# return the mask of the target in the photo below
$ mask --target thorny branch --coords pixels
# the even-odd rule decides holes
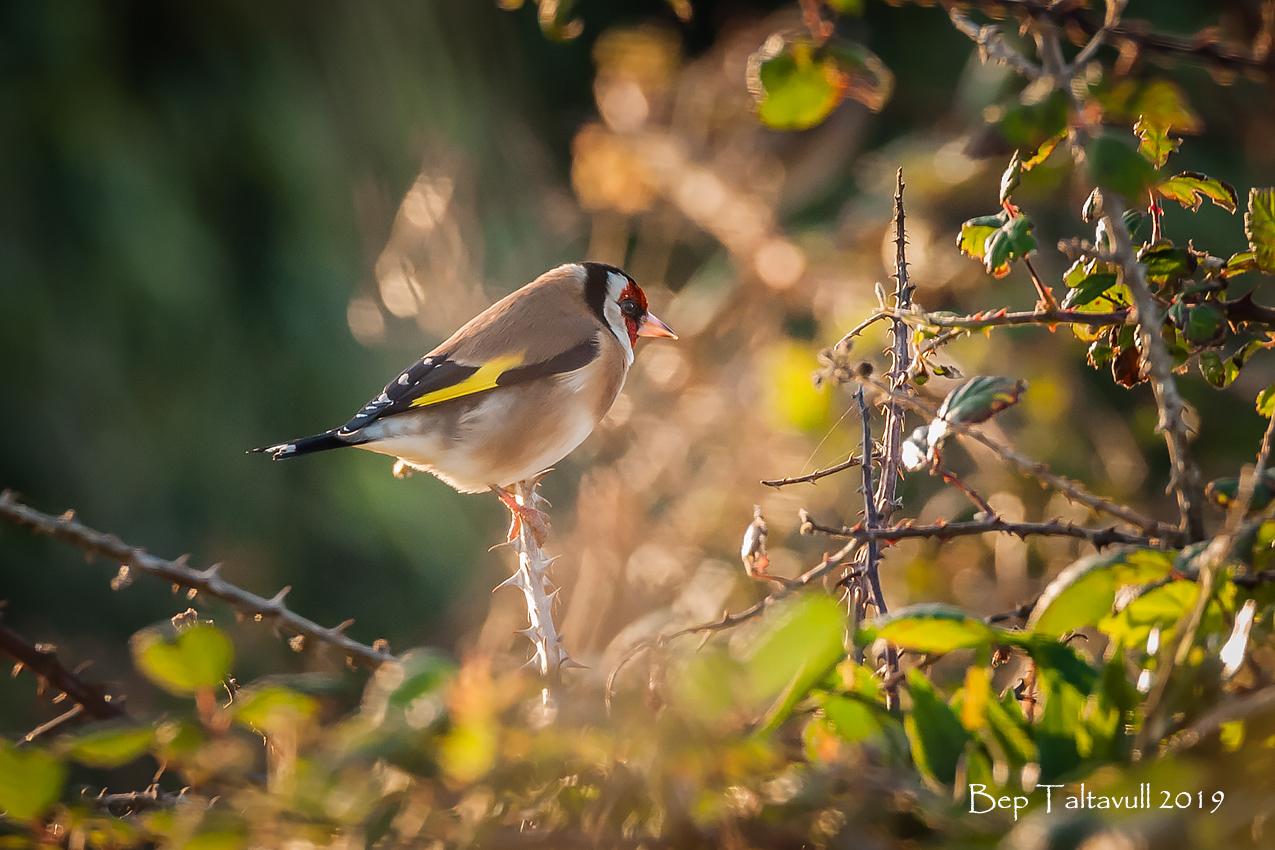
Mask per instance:
[[[94,530],[80,523],[70,511],[58,518],[18,503],[12,491],[0,492],[0,518],[75,545],[89,556],[103,556],[121,565],[121,572],[126,579],[128,571],[134,570],[225,602],[244,615],[275,620],[278,628],[298,636],[330,645],[341,651],[350,661],[374,669],[398,659],[387,650],[363,644],[345,635],[343,631],[349,622],[331,628],[325,628],[287,608],[284,602],[288,587],[269,599],[248,592],[219,577],[220,563],[201,571],[187,566],[185,555],[175,561],[167,560],[125,543],[115,536]]]
[[[56,692],[65,694],[94,719],[120,719],[128,716],[120,705],[112,701],[101,686],[88,684],[61,663],[53,649],[28,643],[18,632],[0,623],[0,652],[7,654],[46,683]],[[67,718],[65,714],[56,720],[64,723]],[[0,505],[4,504],[3,497],[0,497]]]
[[[763,485],[777,488],[798,483],[813,483],[820,479],[860,465],[863,461],[860,456],[851,455],[846,461],[834,465],[808,474],[774,479],[768,479],[760,481]],[[874,460],[878,460],[879,456],[874,456]]]
[[[1103,191],[1103,205],[1119,262],[1121,280],[1129,289],[1133,297],[1142,353],[1146,361],[1159,414],[1156,430],[1163,433],[1168,447],[1172,469],[1169,487],[1177,493],[1180,516],[1180,528],[1192,542],[1204,539],[1203,511],[1204,495],[1200,472],[1190,453],[1188,428],[1184,416],[1186,406],[1178,391],[1173,374],[1173,361],[1165,345],[1162,333],[1165,317],[1150,290],[1145,275],[1145,268],[1137,259],[1128,229],[1123,220],[1123,203],[1112,193]]]
[[[976,441],[993,451],[999,457],[1025,475],[1034,478],[1042,484],[1066,496],[1069,500],[1117,518],[1141,530],[1150,537],[1173,543],[1181,536],[1177,529],[1163,524],[1127,506],[1116,503],[1093,494],[1080,483],[1051,472],[1046,464],[1034,461],[965,424],[958,421],[948,421],[949,429],[953,432]],[[876,389],[882,395],[899,399],[902,403],[932,420],[937,417],[937,410],[913,397],[893,392],[883,384],[868,377],[859,376],[854,379]]]
[[[881,586],[878,572],[879,560],[879,549],[876,539],[867,538],[865,547],[860,553],[878,617],[888,612]],[[864,526],[869,529],[878,528],[878,513],[873,490],[872,464],[863,464],[862,491],[864,506]],[[864,454],[870,452],[872,444],[870,415],[864,396],[862,386],[856,394],[856,401],[861,415]]]
[[[963,522],[950,523],[942,521],[933,524],[919,525],[912,519],[891,526],[871,529],[859,524],[853,527],[833,527],[817,523],[803,510],[800,515],[802,534],[818,533],[841,539],[868,540],[884,540],[891,544],[903,539],[934,539],[944,542],[951,538],[992,533],[1010,534],[1025,540],[1029,536],[1058,536],[1084,540],[1099,548],[1114,545],[1154,546],[1164,541],[1110,527],[1102,528],[1089,528],[1059,519],[1042,522],[1010,522],[999,517]]]

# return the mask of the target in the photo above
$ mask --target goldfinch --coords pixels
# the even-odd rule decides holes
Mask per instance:
[[[611,265],[589,262],[556,267],[492,305],[419,360],[407,367],[345,425],[314,436],[254,449],[277,460],[352,446],[398,458],[396,472],[404,468],[426,470],[464,494],[493,490],[515,514],[515,523],[524,510],[505,488],[546,471],[584,441],[609,410],[623,386],[638,337],[678,338],[670,328],[648,311],[645,293],[627,273]]]

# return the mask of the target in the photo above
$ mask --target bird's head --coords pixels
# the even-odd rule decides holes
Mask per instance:
[[[598,315],[630,352],[638,337],[657,337],[677,339],[677,335],[663,322],[649,311],[646,295],[641,288],[627,273],[616,267],[605,264],[592,262],[582,264],[586,272],[585,295]]]

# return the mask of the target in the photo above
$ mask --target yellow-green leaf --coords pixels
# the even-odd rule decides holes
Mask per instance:
[[[43,750],[33,748],[20,750],[6,741],[0,740],[0,809],[8,819],[19,821],[26,821],[44,812],[58,800],[65,778],[65,767],[61,761]]]
[[[175,637],[168,637],[161,628],[149,628],[137,633],[130,642],[135,664],[139,670],[161,688],[180,696],[189,696],[200,690],[215,688],[229,675],[233,659],[233,646],[228,637],[214,626],[201,623],[180,631]]]
[[[1164,577],[1172,569],[1174,553],[1160,550],[1122,548],[1089,556],[1071,564],[1048,585],[1036,604],[1028,623],[1028,630],[1040,635],[1057,637],[1081,627],[1095,624],[1111,611],[1118,587],[1144,583]]]
[[[1205,197],[1228,212],[1235,213],[1238,203],[1238,195],[1234,187],[1227,183],[1197,172],[1183,172],[1162,182],[1156,186],[1156,192],[1165,198],[1179,202],[1185,208],[1197,212]]]
[[[132,761],[147,752],[155,737],[154,727],[120,723],[112,721],[81,730],[66,743],[66,754],[77,762],[93,767],[114,768]]]
[[[958,649],[986,645],[996,639],[997,633],[980,619],[971,616],[959,608],[937,603],[922,603],[897,610],[874,622],[876,636],[902,648],[925,652],[948,652]]]
[[[1245,231],[1248,237],[1250,248],[1254,255],[1257,266],[1266,274],[1275,274],[1275,188],[1251,189],[1248,200],[1248,210],[1245,216]]]

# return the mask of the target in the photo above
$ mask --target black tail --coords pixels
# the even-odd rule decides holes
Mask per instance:
[[[284,459],[312,453],[345,447],[357,444],[357,439],[351,440],[338,436],[337,428],[324,433],[266,447],[254,448],[250,452],[270,454],[274,460]]]

